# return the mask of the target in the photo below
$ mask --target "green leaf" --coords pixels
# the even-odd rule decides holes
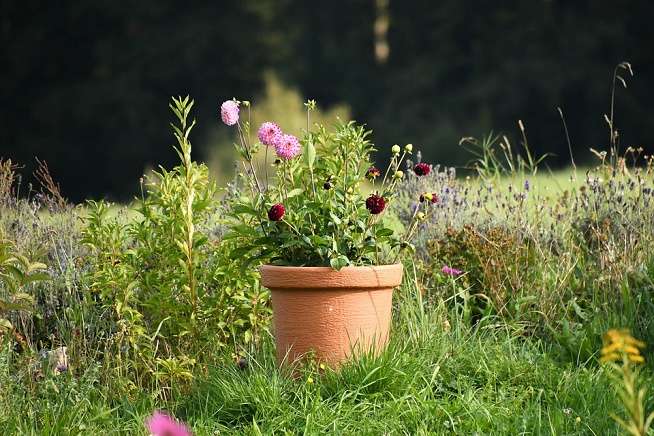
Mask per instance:
[[[258,216],[258,211],[252,207],[244,204],[237,204],[233,206],[232,211],[233,213],[238,215],[243,214],[247,214],[255,216]]]
[[[296,196],[299,195],[304,192],[304,189],[300,188],[296,188],[288,192],[287,197],[287,198],[291,198]]]
[[[346,256],[342,255],[335,258],[330,259],[330,266],[337,271],[350,264],[349,260]]]
[[[250,246],[244,246],[236,248],[235,249],[231,251],[230,256],[232,259],[238,259],[244,256],[250,252],[257,247],[249,245]]]
[[[316,151],[315,147],[311,141],[308,141],[305,147],[305,154],[304,152],[306,162],[309,168],[312,169],[315,161],[316,155]]]
[[[379,237],[383,237],[390,236],[394,234],[394,231],[391,229],[387,228],[383,228],[378,230],[377,229],[376,235],[379,239]]]

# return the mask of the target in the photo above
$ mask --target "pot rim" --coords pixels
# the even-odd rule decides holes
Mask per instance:
[[[336,288],[359,289],[373,288],[371,289],[392,288],[401,285],[403,273],[403,263],[385,265],[355,266],[345,267],[338,271],[326,266],[321,267],[309,266],[288,266],[262,265],[260,269],[263,286],[273,289],[332,289]]]

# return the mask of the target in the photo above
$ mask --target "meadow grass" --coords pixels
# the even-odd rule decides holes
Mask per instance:
[[[146,434],[142,422],[155,409],[163,409],[188,422],[197,434],[550,434],[618,434],[618,428],[607,412],[620,409],[603,369],[594,357],[582,362],[563,359],[557,349],[541,340],[526,336],[520,326],[508,324],[492,318],[484,319],[471,328],[441,304],[431,308],[423,300],[410,279],[397,291],[392,339],[387,350],[379,357],[364,356],[347,364],[338,372],[306,365],[294,377],[275,363],[272,340],[269,336],[246,353],[247,367],[243,370],[227,357],[224,364],[212,366],[207,374],[197,377],[191,389],[175,391],[168,401],[156,400],[154,395],[138,392],[129,398],[108,400],[111,396],[98,382],[98,367],[87,368],[81,377],[49,376],[43,381],[31,384],[19,381],[12,373],[7,350],[0,353],[0,427],[8,434]],[[645,373],[645,385],[654,382],[649,369]]]
[[[185,281],[185,270],[177,268],[179,253],[174,247],[176,233],[189,224],[178,217],[179,198],[162,188],[180,181],[168,173],[129,207],[103,205],[108,221],[100,220],[99,204],[73,207],[46,199],[7,199],[1,204],[0,234],[11,243],[8,250],[47,263],[49,279],[24,285],[34,303],[29,310],[6,311],[16,328],[0,338],[0,428],[4,434],[145,434],[144,419],[160,408],[189,423],[196,434],[620,434],[620,430],[610,414],[625,416],[606,367],[597,362],[604,332],[612,328],[627,328],[651,346],[654,341],[654,234],[652,228],[654,158],[645,167],[618,171],[614,168],[554,172],[513,172],[497,177],[457,177],[453,169],[435,170],[427,177],[408,176],[388,224],[400,232],[421,193],[435,192],[439,198],[415,240],[416,257],[405,257],[405,281],[395,294],[392,338],[384,354],[353,359],[336,372],[309,364],[294,373],[275,364],[273,338],[268,328],[270,307],[266,291],[261,290],[255,268],[243,269],[231,251],[239,248],[224,235],[222,217],[229,208],[229,195],[195,223],[206,244],[193,270],[203,276],[197,282],[206,288],[200,328],[171,290]],[[66,345],[70,356],[66,371],[56,376],[42,353]],[[654,356],[647,349],[640,379],[643,386],[652,385]],[[466,271],[456,280],[440,272],[444,264]],[[0,303],[13,301],[9,286],[1,288]],[[654,407],[651,392],[643,397],[646,411]],[[244,357],[245,366],[235,364],[236,353]],[[152,300],[143,299],[155,290]]]

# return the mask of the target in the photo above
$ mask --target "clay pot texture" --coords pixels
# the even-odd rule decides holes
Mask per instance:
[[[337,367],[360,353],[378,354],[384,350],[388,341],[392,312],[392,290],[401,284],[403,272],[402,264],[358,267],[345,267],[338,271],[328,267],[295,267],[266,265],[261,267],[262,284],[271,291],[273,310],[273,323],[278,363],[291,364],[308,355],[333,367]]]

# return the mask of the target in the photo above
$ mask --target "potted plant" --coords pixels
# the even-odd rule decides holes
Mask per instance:
[[[262,284],[272,292],[273,323],[278,362],[293,362],[309,352],[318,360],[336,366],[357,352],[381,352],[387,343],[391,321],[392,291],[402,282],[403,266],[399,260],[400,250],[412,248],[409,240],[426,213],[433,198],[431,194],[423,194],[413,212],[413,219],[405,230],[397,232],[382,218],[404,174],[400,169],[401,162],[412,152],[412,145],[392,146],[392,158],[384,172],[373,165],[369,158],[374,149],[369,139],[371,132],[353,122],[341,122],[330,130],[316,123],[310,130],[310,113],[315,107],[315,101],[307,102],[307,129],[300,138],[283,132],[274,122],[263,123],[257,130],[258,141],[249,141],[250,127],[248,121],[240,121],[239,112],[244,106],[249,111],[250,103],[231,100],[222,103],[221,112],[223,123],[236,127],[239,139],[236,147],[242,158],[242,178],[247,193],[235,199],[233,207],[234,223],[227,238],[239,238],[241,245],[235,254],[243,257],[245,266],[254,261],[260,261]],[[422,162],[414,167],[416,175],[426,175],[432,167]],[[263,147],[265,158],[262,171],[255,157]]]

